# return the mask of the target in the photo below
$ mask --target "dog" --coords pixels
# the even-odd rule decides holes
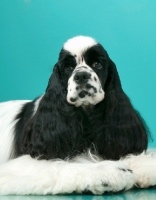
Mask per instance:
[[[120,79],[115,65],[102,45],[92,38],[85,36],[78,36],[67,40],[60,52],[58,60],[54,67],[44,94],[32,101],[28,100],[11,101],[0,103],[0,139],[1,143],[0,148],[0,194],[48,194],[85,193],[102,194],[108,192],[117,192],[127,190],[134,186],[143,187],[147,187],[156,185],[156,161],[154,153],[146,154],[150,132],[145,122],[137,110],[134,109],[127,95],[123,91]]]

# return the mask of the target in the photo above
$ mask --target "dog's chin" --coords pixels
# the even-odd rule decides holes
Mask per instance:
[[[97,104],[103,100],[105,95],[104,91],[100,92],[102,93],[96,94],[92,94],[87,91],[83,90],[81,91],[78,93],[77,93],[76,97],[74,94],[72,98],[71,93],[70,96],[68,92],[67,97],[67,101],[68,103],[76,106],[77,107],[81,107],[79,106],[85,107],[89,107]]]

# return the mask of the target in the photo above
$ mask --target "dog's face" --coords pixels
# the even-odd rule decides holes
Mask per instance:
[[[69,40],[65,43],[61,52],[60,51],[59,63],[61,74],[64,84],[67,88],[67,102],[76,106],[81,106],[94,105],[98,103],[103,100],[105,95],[104,88],[108,72],[108,56],[104,48],[93,39],[89,37],[78,36]]]

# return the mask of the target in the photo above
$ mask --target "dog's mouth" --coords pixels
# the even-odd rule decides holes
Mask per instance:
[[[88,83],[80,85],[72,84],[72,87],[68,86],[67,101],[67,102],[76,106],[76,107],[83,106],[95,105],[104,99],[104,91],[102,89],[101,85],[98,87],[94,84],[88,82]]]
[[[88,84],[83,84],[76,87],[76,88],[78,92],[78,97],[83,99],[84,98],[86,97],[84,96],[88,96],[92,97],[90,96],[94,97],[97,92],[97,89],[93,86],[91,84],[87,83]]]

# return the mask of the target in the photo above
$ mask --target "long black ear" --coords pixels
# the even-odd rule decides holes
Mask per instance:
[[[46,159],[57,158],[64,158],[70,155],[70,156],[74,154],[74,146],[77,142],[81,140],[81,135],[82,129],[78,114],[75,116],[74,106],[68,104],[66,100],[66,89],[61,81],[60,72],[57,64],[54,68],[53,74],[51,75],[46,92],[40,102],[37,110],[34,116],[30,120],[26,126],[24,132],[24,137],[22,143],[22,149],[21,147],[22,154],[29,154],[33,157],[37,157]],[[78,136],[77,132],[81,133]]]
[[[120,79],[115,65],[110,59],[109,62],[108,77],[105,86],[105,98],[103,102],[99,106],[100,110],[103,110],[103,114],[101,118],[101,125],[102,126],[98,125],[98,132],[95,140],[95,144],[101,156],[108,159],[118,159],[122,156],[132,153],[137,154],[142,152],[147,149],[148,141],[148,136],[149,132],[148,128],[145,123],[145,122],[137,111],[133,107],[129,99],[122,89]]]
[[[105,88],[104,88],[107,93],[108,90],[108,92],[112,90],[121,90],[121,88],[122,88],[120,79],[118,73],[116,66],[113,61],[109,58],[108,59],[108,66],[109,64],[108,69],[108,76],[105,84]]]

